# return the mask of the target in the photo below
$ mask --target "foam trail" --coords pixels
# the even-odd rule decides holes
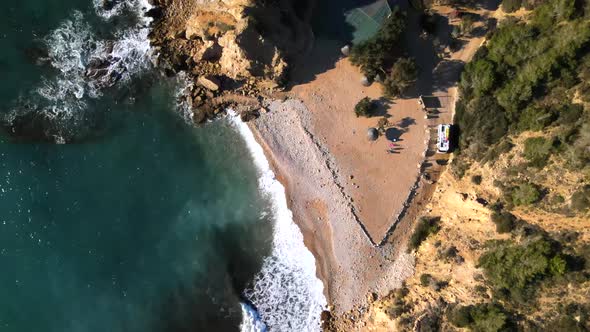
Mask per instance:
[[[256,141],[252,132],[246,124],[231,111],[229,119],[244,139],[259,171],[259,187],[263,194],[267,196],[271,202],[274,215],[274,229],[272,255],[264,260],[261,271],[256,277],[252,289],[246,290],[245,295],[257,308],[261,318],[270,331],[319,331],[321,322],[321,312],[326,308],[327,302],[323,294],[323,284],[316,276],[316,270],[315,259],[309,250],[304,245],[302,233],[293,220],[293,216],[287,205],[285,189],[280,182],[276,179],[262,148]],[[242,323],[242,331],[248,331],[243,328],[247,325]]]

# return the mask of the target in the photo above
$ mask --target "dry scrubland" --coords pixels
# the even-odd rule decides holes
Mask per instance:
[[[413,330],[421,331],[466,329],[477,331],[585,331],[589,329],[590,291],[590,140],[588,133],[590,122],[590,105],[587,96],[590,60],[587,47],[590,36],[589,9],[577,10],[574,1],[547,1],[542,4],[524,4],[527,8],[508,15],[502,10],[493,15],[501,20],[463,72],[459,88],[462,95],[457,103],[455,122],[461,131],[460,144],[449,169],[439,179],[435,193],[418,221],[408,249],[416,254],[415,274],[405,282],[405,286],[374,302],[357,323],[350,322],[350,328],[372,331]]]

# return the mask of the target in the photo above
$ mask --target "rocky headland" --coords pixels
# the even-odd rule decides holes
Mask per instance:
[[[195,122],[203,122],[229,107],[241,112],[245,120],[257,116],[262,100],[281,90],[287,79],[290,60],[306,52],[312,43],[313,34],[309,25],[309,4],[290,0],[269,1],[257,0],[153,0],[154,7],[147,14],[155,19],[150,37],[158,57],[158,65],[169,77],[183,71],[187,73],[191,81],[195,83],[185,98],[193,110]]]

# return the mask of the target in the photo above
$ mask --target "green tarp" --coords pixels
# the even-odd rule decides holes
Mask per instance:
[[[345,13],[346,21],[354,28],[352,44],[357,44],[372,37],[376,33],[385,20],[392,12],[387,0],[378,0],[372,4],[362,7],[356,8]]]

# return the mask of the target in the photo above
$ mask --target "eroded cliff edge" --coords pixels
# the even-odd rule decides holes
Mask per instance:
[[[154,7],[148,14],[155,19],[150,39],[158,55],[158,65],[166,74],[171,76],[184,71],[195,84],[186,98],[194,113],[195,122],[201,122],[213,116],[226,107],[239,104],[248,112],[255,112],[259,107],[258,100],[280,90],[288,77],[289,62],[294,58],[303,54],[309,49],[313,39],[313,33],[308,23],[311,1],[269,0],[152,0]]]

